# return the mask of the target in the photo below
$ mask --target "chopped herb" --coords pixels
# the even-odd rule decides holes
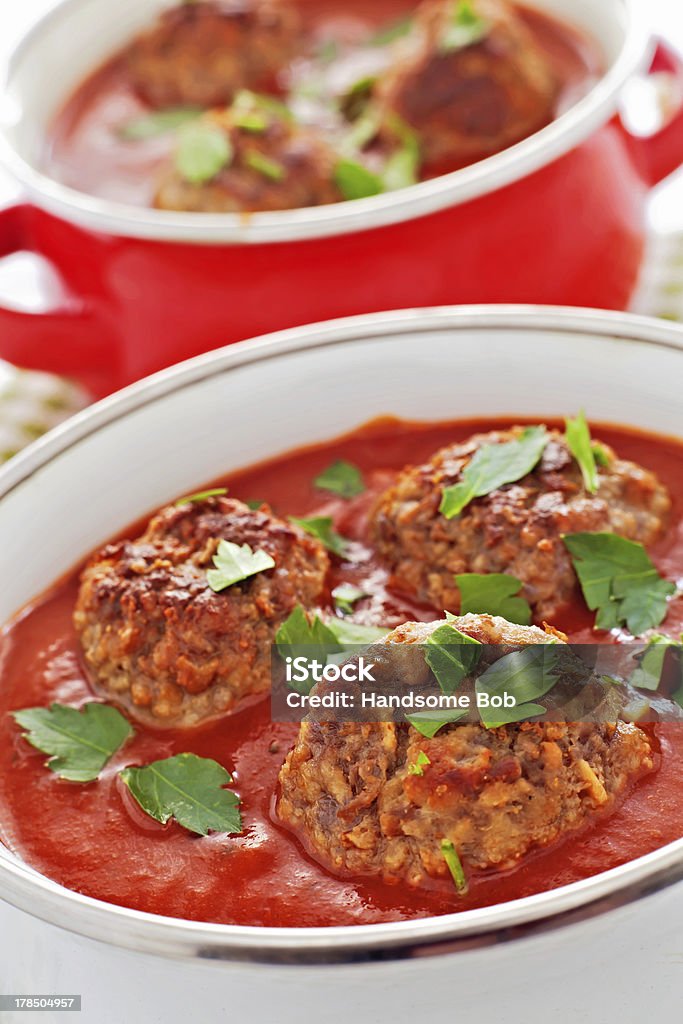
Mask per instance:
[[[244,502],[250,510],[259,510],[266,502],[261,499],[249,499]]]
[[[207,570],[207,581],[211,589],[217,593],[258,573],[275,567],[275,561],[271,556],[262,550],[254,550],[247,544],[240,545],[221,539],[213,559],[214,569]]]
[[[400,147],[387,159],[382,176],[386,190],[391,191],[417,183],[421,159],[419,142],[418,137],[412,127],[396,114],[390,114],[387,118],[387,128],[399,139]]]
[[[244,89],[236,92],[231,108],[232,115],[256,112],[276,117],[289,122],[295,120],[292,112],[285,103],[270,96]]]
[[[487,444],[479,448],[462,472],[459,483],[444,488],[439,511],[448,519],[458,516],[466,505],[475,498],[489,494],[505,484],[515,482],[532,471],[540,459],[547,442],[547,434],[544,426],[525,428],[518,438],[497,444]]]
[[[590,431],[583,409],[575,419],[567,418],[565,422],[565,438],[568,446],[581,471],[585,488],[588,492],[593,494],[597,492],[599,484],[595,453],[591,439]]]
[[[352,614],[354,604],[368,595],[366,591],[350,583],[343,583],[332,589],[332,596],[334,600],[336,608],[344,614]]]
[[[490,25],[488,21],[477,14],[470,0],[454,0],[451,16],[441,39],[440,47],[443,52],[449,52],[465,48],[481,41],[490,32]]]
[[[512,575],[497,573],[485,574],[467,573],[455,575],[455,580],[461,595],[461,614],[474,613],[484,613],[505,618],[510,622],[528,626],[533,618],[529,603],[518,595],[523,585],[521,581]]]
[[[357,151],[363,150],[377,135],[381,126],[381,118],[378,110],[369,104],[362,114],[353,124],[343,142],[343,151],[352,155]],[[359,166],[352,161],[349,161],[354,167]]]
[[[228,489],[223,487],[211,489],[189,495],[179,499],[175,503],[178,508],[183,505],[200,503],[210,498],[215,497],[223,496],[228,493]]]
[[[356,466],[346,460],[337,460],[317,476],[314,481],[314,486],[318,489],[328,491],[344,498],[349,499],[363,493],[366,489],[361,472]]]
[[[447,865],[453,880],[456,889],[460,895],[466,894],[468,890],[468,886],[463,867],[453,842],[444,838],[440,845],[441,852]]]
[[[233,147],[227,135],[218,128],[202,123],[195,123],[187,126],[180,132],[176,154],[176,167],[183,178],[193,184],[202,184],[212,179],[225,167],[230,164],[233,156]]]
[[[640,689],[655,691],[659,688],[661,682],[668,653],[673,650],[679,652],[679,668],[681,655],[683,651],[683,637],[679,640],[660,634],[656,634],[648,638],[647,646],[638,658],[638,664],[629,681],[631,685]]]
[[[275,160],[256,150],[249,150],[244,155],[244,160],[245,164],[265,177],[274,181],[282,181],[286,175],[286,169],[283,164]]]
[[[189,753],[182,753],[138,768],[126,767],[119,775],[141,808],[154,819],[165,825],[172,818],[189,831],[204,836],[211,832],[234,834],[241,832],[243,828],[239,807],[239,798],[233,791],[225,788],[234,781],[229,772],[214,760]]]
[[[625,625],[633,635],[638,635],[661,624],[667,613],[667,599],[676,593],[675,585],[660,576],[642,544],[631,541],[612,533],[586,533],[563,534],[563,541],[571,556],[588,607],[597,612],[595,628],[608,630]]]
[[[287,648],[287,652],[279,651],[289,656],[296,657],[295,649],[316,646],[330,646],[336,653],[340,650],[335,634],[322,621],[318,616],[314,615],[310,618],[302,607],[298,604],[277,631],[275,641],[278,649]]]
[[[334,173],[334,180],[342,195],[345,200],[355,200],[380,194],[385,190],[381,178],[362,165],[350,159],[340,159],[337,164]]]
[[[425,645],[425,661],[433,673],[443,693],[447,695],[453,694],[478,663],[482,652],[480,642],[466,635],[448,623],[445,623],[432,632]]]
[[[601,467],[606,467],[610,465],[610,456],[605,446],[594,440],[591,445],[595,462]]]
[[[257,111],[238,111],[233,111],[232,118],[232,123],[237,128],[247,132],[257,134],[265,132],[269,126],[268,118],[262,113]]]
[[[345,557],[350,543],[333,529],[331,517],[317,516],[319,517],[302,518],[290,517],[290,521],[318,539],[328,550],[340,557]]]
[[[335,637],[337,641],[345,647],[349,646],[370,644],[386,636],[389,631],[387,627],[370,626],[349,621],[345,619],[331,618],[328,622],[328,627]]]
[[[412,28],[413,20],[412,16],[404,16],[391,22],[376,32],[368,41],[370,46],[382,46],[387,45],[408,34]]]
[[[467,714],[469,709],[465,708],[440,711],[436,715],[431,711],[421,711],[405,716],[407,721],[422,735],[426,738],[433,738],[442,727],[455,723]]]
[[[202,108],[185,106],[165,109],[133,118],[118,128],[118,135],[126,141],[140,141],[155,137],[176,130],[184,125],[197,119],[203,113]]]
[[[477,695],[492,697],[510,694],[516,701],[514,708],[499,708],[479,706],[480,717],[485,727],[491,728],[544,713],[545,709],[534,702],[550,691],[557,683],[558,661],[558,650],[555,644],[534,644],[512,652],[498,659],[476,680],[475,689]]]
[[[13,712],[13,717],[20,727],[26,730],[24,737],[32,746],[50,756],[45,765],[62,779],[83,783],[95,780],[110,759],[134,733],[130,725],[118,710],[105,704],[90,701],[80,709],[54,703],[48,708],[36,707]]]
[[[424,776],[424,767],[430,765],[431,761],[424,751],[420,750],[418,753],[416,760],[408,765],[408,772],[413,775],[420,776]]]
[[[378,77],[369,75],[358,80],[348,89],[340,99],[339,103],[341,111],[348,121],[355,121],[362,116],[372,97],[373,90]]]

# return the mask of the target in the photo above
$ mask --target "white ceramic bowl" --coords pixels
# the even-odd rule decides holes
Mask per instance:
[[[334,436],[384,412],[421,420],[506,414],[545,417],[584,407],[589,416],[683,437],[680,384],[683,367],[683,329],[640,318],[584,311],[517,307],[479,307],[414,311],[332,322],[229,347],[159,374],[76,416],[0,471],[0,621],[4,621],[95,547],[137,517],[223,473],[295,447]],[[641,1021],[655,1012],[664,1023],[678,1019],[681,992],[680,927],[683,904],[683,839],[645,857],[573,885],[503,905],[425,920],[349,928],[279,929],[198,924],[140,913],[77,895],[42,877],[0,846],[0,957],[3,991],[83,994],[84,1020],[96,1024],[186,1024],[187,1020],[247,1019],[253,1024],[354,1021],[475,1020],[480,1024],[547,1024],[548,1019],[606,1024]]]

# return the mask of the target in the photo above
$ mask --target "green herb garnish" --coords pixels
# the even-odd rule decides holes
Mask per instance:
[[[408,772],[413,775],[420,776],[424,776],[424,767],[430,765],[431,761],[424,751],[420,750],[418,753],[416,760],[408,765]]]
[[[142,115],[131,119],[117,129],[118,136],[127,141],[141,141],[174,131],[186,124],[196,120],[203,112],[202,108],[196,107],[175,107]]]
[[[266,502],[261,499],[249,499],[244,502],[250,510],[255,511],[260,509]]]
[[[243,828],[239,808],[239,798],[234,792],[226,788],[233,780],[229,772],[214,760],[187,753],[182,753],[139,768],[127,767],[119,775],[141,808],[154,819],[165,825],[172,818],[189,831],[203,836],[211,832],[234,834],[241,832]]]
[[[248,110],[240,111],[233,111],[232,118],[232,122],[235,127],[239,129],[250,133],[257,134],[265,132],[269,126],[268,118],[261,112]]]
[[[337,653],[340,649],[334,634],[322,621],[317,615],[308,616],[302,606],[297,605],[276,633],[275,642],[281,654],[293,657],[299,656],[298,651],[302,648],[301,656],[308,656],[307,649],[311,647],[330,647],[333,653]]]
[[[258,573],[275,567],[275,561],[271,556],[262,550],[253,551],[248,544],[239,545],[225,540],[220,540],[217,550],[213,558],[214,569],[207,570],[207,581],[211,589],[217,593]]]
[[[532,471],[540,459],[547,442],[547,433],[544,426],[525,428],[517,439],[495,444],[487,444],[478,449],[463,471],[459,482],[444,489],[439,511],[448,519],[458,516],[469,502],[475,498],[489,494],[505,484],[517,481]]]
[[[386,636],[389,631],[386,627],[371,626],[352,622],[346,619],[332,618],[328,621],[328,628],[333,634],[336,640],[344,647],[370,644]]]
[[[202,184],[212,179],[224,168],[230,164],[233,156],[233,147],[227,135],[218,128],[202,123],[195,123],[187,126],[180,131],[175,159],[177,169],[183,178],[193,184]]]
[[[455,723],[469,713],[467,707],[441,711],[436,714],[432,711],[421,711],[405,716],[407,721],[422,735],[426,738],[432,738],[446,725]]]
[[[327,491],[338,495],[344,498],[349,499],[363,493],[366,489],[361,472],[356,466],[346,460],[337,460],[318,475],[314,481],[314,486],[318,489]]]
[[[481,656],[481,643],[463,633],[448,623],[444,623],[432,632],[425,644],[425,660],[435,677],[443,693],[447,695],[452,695],[477,664]]]
[[[342,558],[348,553],[349,542],[333,529],[331,517],[318,516],[307,518],[289,517],[291,522],[319,540],[327,550]]]
[[[532,613],[529,603],[518,595],[523,586],[522,582],[512,575],[497,573],[485,574],[467,573],[454,576],[461,595],[461,614],[474,613],[483,613],[502,617],[513,623],[529,625],[532,619]]]
[[[631,541],[612,533],[586,533],[563,534],[563,540],[570,554],[588,607],[597,612],[595,628],[609,630],[625,625],[634,636],[661,625],[667,613],[667,599],[676,593],[675,585],[660,576],[642,544]]]
[[[200,503],[210,498],[227,495],[228,491],[227,487],[210,489],[192,494],[178,499],[174,504],[178,507],[188,504],[193,504]]]
[[[118,710],[105,704],[90,701],[80,709],[54,703],[48,708],[36,707],[13,712],[13,717],[20,727],[26,730],[24,737],[35,748],[51,756],[45,765],[62,779],[83,783],[95,780],[110,759],[134,733],[128,722]]]
[[[352,614],[353,610],[353,605],[364,597],[369,596],[366,591],[350,583],[343,583],[332,589],[332,596],[334,600],[336,608],[344,614]]]
[[[470,0],[454,0],[451,15],[440,42],[441,52],[449,52],[465,48],[481,41],[490,32],[490,25],[488,21],[477,14]]]
[[[591,445],[595,462],[601,467],[606,467],[610,465],[611,459],[606,447],[598,441],[593,441]]]
[[[679,640],[659,634],[648,637],[647,646],[638,659],[638,664],[629,681],[631,685],[640,689],[655,691],[659,688],[662,678],[664,667],[668,652],[672,649],[683,653],[683,636]]]
[[[453,880],[455,887],[459,894],[463,895],[467,893],[468,889],[468,885],[462,864],[452,841],[443,838],[440,845],[441,852],[447,865]]]
[[[268,179],[274,181],[280,181],[284,179],[286,175],[286,169],[283,164],[269,157],[257,150],[250,150],[245,153],[243,158],[246,165]]]
[[[342,195],[345,200],[355,200],[381,194],[384,190],[384,185],[381,178],[357,162],[349,159],[340,159],[337,164],[334,171],[334,180]]]
[[[558,650],[555,644],[536,644],[528,646],[499,658],[476,680],[475,689],[476,695],[499,696],[506,693],[515,698],[516,705],[512,708],[478,707],[482,722],[487,729],[545,713],[545,708],[535,702],[551,690],[557,682],[558,664]]]
[[[567,444],[581,471],[585,488],[588,492],[593,494],[597,492],[599,484],[595,453],[591,440],[590,431],[583,409],[575,419],[567,418],[565,422],[565,437]]]
[[[290,122],[294,122],[294,115],[288,106],[281,101],[271,96],[242,89],[235,94],[231,108],[232,115],[241,115],[245,113],[258,113],[262,115],[269,115]]]

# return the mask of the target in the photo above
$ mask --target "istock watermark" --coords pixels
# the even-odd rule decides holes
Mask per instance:
[[[672,643],[577,645],[550,643],[521,646],[442,642],[437,632],[425,644],[375,643],[368,645],[278,645],[273,648],[272,716],[275,721],[302,721],[306,719],[345,722],[408,721],[413,724],[480,723],[488,729],[525,721],[602,722],[621,720],[640,722],[683,719],[680,645]]]

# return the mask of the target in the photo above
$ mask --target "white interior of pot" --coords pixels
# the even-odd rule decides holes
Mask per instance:
[[[38,26],[17,52],[11,66],[0,113],[10,143],[31,166],[37,167],[42,153],[45,128],[65,100],[87,75],[96,69],[139,29],[149,23],[158,11],[170,5],[168,0],[67,0]],[[550,13],[589,32],[600,43],[609,67],[618,59],[624,44],[631,0],[529,0],[528,4]]]
[[[174,391],[153,401],[154,386],[133,389],[81,418],[83,428],[61,428],[66,438],[135,401],[135,395],[150,396],[140,407],[103,425],[68,447],[0,500],[0,536],[3,540],[0,622],[5,621],[102,542],[148,511],[220,475],[296,447],[332,438],[384,413],[422,421],[498,415],[559,416],[584,408],[591,419],[621,423],[683,437],[683,403],[679,400],[683,350],[571,330],[457,327],[428,327],[430,316],[393,318],[407,326],[391,329],[382,318],[371,318],[367,327],[306,328],[300,333],[309,347],[289,353],[288,344],[298,344],[296,332],[264,348],[247,342],[193,362],[189,373],[206,373],[203,379],[181,386],[189,371],[169,371],[158,379],[179,384]],[[19,463],[0,474],[0,485],[21,468]],[[347,335],[347,339],[322,346],[322,338]],[[220,368],[244,359],[234,370]]]

